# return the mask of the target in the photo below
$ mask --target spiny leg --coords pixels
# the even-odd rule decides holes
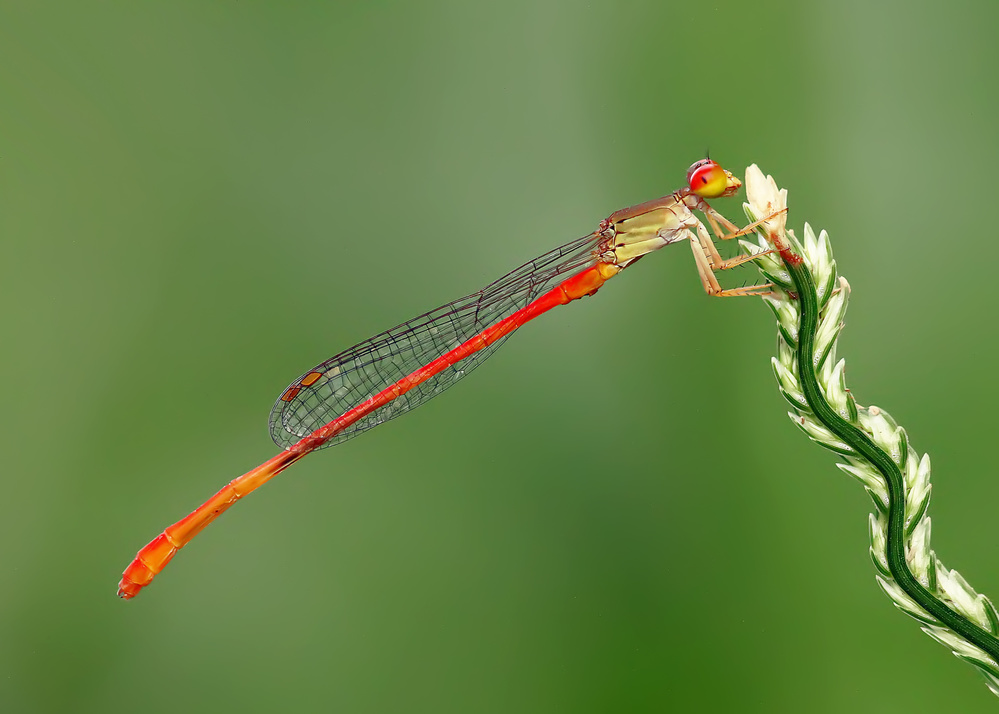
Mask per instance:
[[[751,232],[760,225],[786,212],[787,208],[779,210],[740,229],[712,207],[704,201],[698,207],[708,220],[716,237],[720,240],[727,240],[747,234]],[[767,251],[751,255],[743,255],[728,259],[722,259],[709,235],[704,230],[697,230],[698,238],[714,270],[723,270],[733,268],[773,251]],[[728,233],[723,232],[720,223],[729,229]]]
[[[707,257],[710,266],[714,271],[725,270],[739,266],[756,258],[759,254],[741,255],[726,259],[722,258],[715,245],[706,231],[702,228],[697,231],[697,239],[701,250]]]
[[[759,255],[765,254],[765,251],[758,254],[745,255],[741,255],[726,259],[722,258],[710,236],[704,228],[699,222],[695,225],[698,241],[704,253],[707,257],[710,265],[714,271],[731,269],[753,260]],[[757,224],[754,224],[748,228],[751,229]]]
[[[703,224],[695,220],[692,232],[688,227],[690,243],[696,267],[704,289],[708,295],[722,297],[766,295],[771,293],[772,284],[768,283],[729,289],[723,289],[714,274],[715,271],[731,268],[754,259],[757,255],[745,255],[726,260],[722,260]]]
[[[713,234],[720,239],[724,239],[723,237],[729,233],[734,234],[739,232],[739,227],[730,221],[703,200],[701,209],[711,226]],[[723,232],[719,223],[727,229],[728,233]]]
[[[712,227],[712,231],[719,240],[729,240],[750,233],[760,225],[787,212],[787,207],[779,210],[740,229],[739,227],[727,219],[703,200],[699,208],[704,214]],[[722,231],[719,222],[729,231],[727,233]]]

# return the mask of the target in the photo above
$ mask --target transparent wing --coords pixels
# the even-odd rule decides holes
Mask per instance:
[[[454,301],[375,336],[336,355],[303,375],[285,390],[272,409],[269,422],[271,436],[277,445],[287,448],[358,404],[525,306],[560,282],[566,275],[593,264],[600,236],[593,233],[547,253],[507,274],[480,291]],[[411,410],[447,389],[486,359],[505,341],[504,337],[415,387],[383,407],[362,418],[328,441],[324,446],[340,443],[364,431]]]

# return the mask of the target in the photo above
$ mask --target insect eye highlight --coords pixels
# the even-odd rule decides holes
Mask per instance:
[[[702,159],[692,164],[687,173],[687,181],[692,192],[706,198],[713,198],[723,196],[728,186],[728,180],[725,170],[716,162],[710,159]]]

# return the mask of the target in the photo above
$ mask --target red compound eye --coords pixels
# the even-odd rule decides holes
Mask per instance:
[[[694,163],[689,169],[687,175],[688,184],[693,193],[706,198],[715,198],[723,195],[728,187],[728,178],[724,169],[712,159],[703,159]]]

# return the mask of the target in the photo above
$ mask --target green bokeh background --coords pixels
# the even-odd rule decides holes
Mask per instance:
[[[471,378],[411,416],[304,461],[208,529],[140,598],[126,604],[113,596],[120,572],[139,547],[230,479],[276,453],[264,427],[271,402],[303,370],[367,336],[474,289],[549,248],[588,232],[611,210],[672,191],[704,149],[738,172],[754,161],[790,190],[791,222],[829,229],[840,268],[855,289],[841,351],[857,399],[889,409],[934,462],[934,548],[980,591],[996,597],[995,356],[994,219],[999,5],[981,2],[724,2],[709,3],[426,2],[420,3],[0,2],[0,268],[3,482],[0,510],[0,709],[4,712],[660,712],[987,712],[997,705],[976,674],[927,638],[879,592],[867,555],[867,496],[789,424],[768,365],[776,339],[772,316],[758,300],[712,300],[702,295],[688,250],[678,246],[641,262],[599,293],[527,327]],[[731,286],[754,280],[749,272],[726,276]],[[718,206],[738,218],[737,200]]]

